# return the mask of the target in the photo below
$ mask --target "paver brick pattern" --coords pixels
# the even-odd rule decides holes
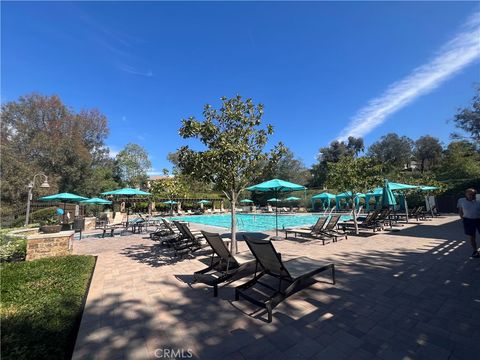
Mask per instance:
[[[480,259],[469,259],[470,249],[464,238],[460,222],[453,216],[444,216],[433,220],[410,224],[371,236],[351,236],[346,240],[326,244],[313,240],[280,240],[273,243],[281,255],[302,256],[334,262],[337,270],[337,284],[331,285],[327,274],[317,283],[287,299],[275,309],[272,323],[267,323],[255,313],[256,308],[244,301],[234,301],[234,287],[242,281],[220,288],[218,299],[214,297],[211,289],[201,284],[190,284],[193,272],[205,267],[206,252],[180,260],[173,258],[171,252],[145,234],[107,238],[85,238],[74,243],[74,253],[97,255],[97,262],[72,359],[147,359],[170,358],[232,359],[475,359],[480,355]],[[246,244],[239,242],[240,251],[247,251]],[[255,235],[265,237],[273,233]]]

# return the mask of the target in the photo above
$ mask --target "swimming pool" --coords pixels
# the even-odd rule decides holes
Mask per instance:
[[[247,231],[251,232],[273,230],[275,229],[275,215],[267,214],[237,214],[238,231]],[[189,222],[225,228],[230,228],[231,217],[230,214],[222,214],[220,215],[202,215],[178,217],[174,217],[173,220],[180,220]],[[292,227],[314,225],[318,219],[322,215],[318,214],[294,215],[282,215],[278,214],[278,228],[280,229]],[[342,216],[341,221],[350,219],[350,216]]]

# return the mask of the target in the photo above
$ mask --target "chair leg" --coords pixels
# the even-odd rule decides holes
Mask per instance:
[[[216,284],[213,286],[214,290],[214,297],[218,297],[218,285]]]
[[[333,263],[332,268],[332,283],[334,284],[336,283],[335,276],[335,267]]]

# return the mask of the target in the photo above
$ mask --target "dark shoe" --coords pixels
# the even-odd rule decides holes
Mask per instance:
[[[471,256],[473,258],[478,258],[480,257],[480,253],[478,251],[474,251]]]

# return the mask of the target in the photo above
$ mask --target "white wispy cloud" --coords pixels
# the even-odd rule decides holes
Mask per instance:
[[[132,66],[124,64],[120,64],[116,66],[118,67],[117,68],[122,71],[130,74],[148,77],[152,77],[155,76],[151,69],[150,69],[146,71],[142,71],[137,69]]]
[[[385,121],[387,117],[407,105],[420,96],[426,94],[439,86],[443,82],[468,65],[480,58],[480,12],[475,12],[467,21],[459,33],[443,46],[435,55],[432,60],[423,65],[416,68],[406,77],[390,85],[382,95],[369,101],[367,105],[359,110],[353,117],[350,122],[341,132],[337,139],[344,140],[350,136],[361,137],[367,134]]]

